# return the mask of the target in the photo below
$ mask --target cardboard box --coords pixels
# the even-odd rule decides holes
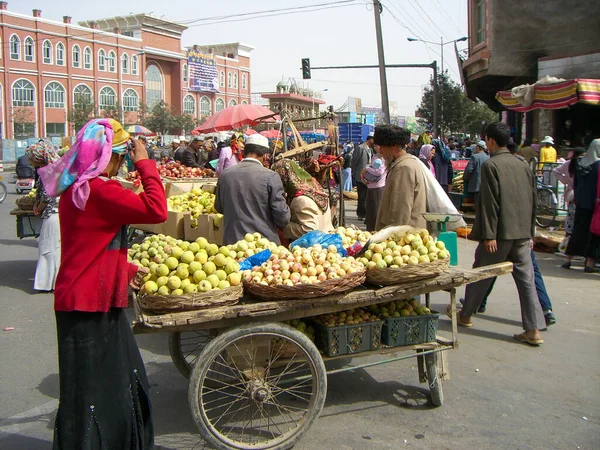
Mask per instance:
[[[166,194],[167,198],[171,197],[175,195],[180,195],[191,191],[192,189],[199,188],[206,190],[213,193],[216,187],[217,180],[208,179],[208,181],[204,180],[196,181],[169,181],[166,185]]]
[[[165,222],[158,224],[132,224],[131,227],[154,234],[164,234],[179,239],[184,239],[184,217],[187,213],[168,211],[168,217]]]
[[[206,238],[210,243],[214,243],[218,245],[223,245],[224,230],[223,219],[219,220],[217,227],[215,227],[214,220],[217,215],[213,214],[203,214],[198,216],[198,227],[194,228],[191,225],[191,216],[189,213],[184,216],[184,232],[185,240],[192,242],[196,240],[197,238],[202,237]]]

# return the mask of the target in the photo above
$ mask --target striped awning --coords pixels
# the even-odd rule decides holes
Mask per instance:
[[[536,109],[562,109],[579,102],[596,105],[600,105],[600,80],[592,79],[574,79],[548,84],[537,84],[524,88],[534,90],[527,96],[529,99],[528,104],[523,104],[524,98],[517,96],[511,91],[500,91],[496,93],[496,98],[502,105],[508,109],[520,112],[527,112]]]

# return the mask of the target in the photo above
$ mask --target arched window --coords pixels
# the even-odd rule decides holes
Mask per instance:
[[[63,43],[59,42],[56,46],[56,64],[62,66],[66,65],[65,64],[65,48]]]
[[[90,47],[86,47],[84,51],[84,68],[87,69],[92,69],[92,51]]]
[[[13,60],[20,60],[20,41],[19,37],[15,34],[13,34],[10,38],[10,59]]]
[[[225,87],[225,75],[224,71],[220,71],[220,87]]]
[[[228,107],[234,106],[238,105],[237,104],[236,100],[232,99],[228,102]]]
[[[106,54],[104,50],[102,49],[100,49],[98,53],[98,70],[102,71],[106,71]]]
[[[72,66],[75,68],[80,68],[81,66],[81,51],[79,46],[78,45],[74,45],[72,49]]]
[[[188,66],[189,65],[185,64],[183,66],[183,81],[185,84],[188,80]]]
[[[245,90],[247,89],[247,75],[248,74],[244,73],[242,75],[242,89]]]
[[[12,104],[14,107],[25,106],[35,106],[35,97],[34,88],[33,84],[29,81],[24,79],[20,79],[15,82],[12,87]]]
[[[45,40],[42,47],[43,51],[43,63],[46,64],[52,64],[52,45],[50,41],[49,40]]]
[[[233,73],[229,72],[227,74],[227,86],[228,88],[232,88],[232,74]]]
[[[146,70],[146,101],[149,108],[152,108],[163,99],[163,84],[161,72],[157,66],[151,63]]]
[[[240,103],[243,105],[247,105],[249,103],[245,100],[244,100]]]
[[[115,90],[108,86],[105,86],[100,90],[99,95],[99,103],[100,109],[105,109],[109,107],[114,107],[116,104],[116,95]]]
[[[134,75],[138,75],[138,57],[135,55],[134,54],[131,58],[131,74]]]
[[[200,101],[200,114],[203,116],[207,116],[211,115],[211,103],[209,98],[205,96],[203,96]]]
[[[45,98],[45,106],[48,108],[65,108],[65,89],[60,83],[56,82],[51,82],[46,86],[44,94]]]
[[[123,111],[130,111],[134,112],[138,110],[138,95],[136,91],[132,89],[126,89],[123,94]]]
[[[223,99],[219,98],[217,98],[215,102],[215,112],[218,112],[223,110],[224,108],[225,110],[225,103]]]
[[[107,58],[108,58],[108,63],[109,71],[114,73],[115,71],[116,73],[116,55],[114,51],[110,51]]]
[[[236,90],[238,87],[238,75],[239,74],[235,73],[233,75],[233,86]]]
[[[121,69],[123,74],[128,74],[129,72],[129,58],[127,54],[125,53],[123,53],[121,57],[121,65],[122,65]]]
[[[93,96],[91,88],[84,84],[80,84],[75,87],[74,92],[74,104],[92,104]]]
[[[35,48],[35,46],[33,38],[29,37],[27,37],[24,42],[24,60],[28,62],[34,62]],[[12,56],[12,44],[11,47],[11,59],[13,59]]]
[[[195,115],[196,111],[196,105],[195,100],[193,96],[188,94],[184,97],[183,108],[183,113],[186,114],[191,115]]]

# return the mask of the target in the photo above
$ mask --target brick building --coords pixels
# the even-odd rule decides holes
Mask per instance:
[[[65,15],[62,22],[43,19],[41,10],[33,10],[32,16],[9,12],[7,2],[0,0],[0,133],[0,138],[20,139],[69,135],[75,133],[67,119],[69,110],[76,102],[94,101],[100,115],[111,109],[126,125],[138,122],[138,109],[141,101],[150,108],[162,100],[174,108],[176,113],[192,115],[198,119],[237,103],[250,103],[250,53],[254,48],[240,43],[194,46],[195,51],[203,51],[207,54],[204,60],[216,67],[215,85],[208,89],[191,87],[187,48],[183,50],[181,40],[186,26],[148,14],[140,14],[74,23]]]

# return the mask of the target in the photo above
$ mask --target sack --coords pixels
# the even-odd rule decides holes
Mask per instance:
[[[600,236],[600,172],[598,175],[598,184],[596,196],[596,202],[590,227],[590,231],[595,235]]]
[[[425,165],[420,163],[425,182],[427,202],[427,212],[449,214],[459,214],[457,209],[439,183],[433,174]],[[447,223],[447,231],[454,231],[459,228],[466,227],[466,223],[462,217],[459,221],[451,223]]]
[[[321,245],[325,249],[332,245],[336,247],[338,253],[346,257],[346,251],[343,245],[342,239],[340,235],[321,232],[316,230],[307,233],[290,244],[290,248],[297,246],[307,248],[317,244]]]
[[[271,251],[267,249],[245,259],[240,265],[240,271],[247,270],[251,270],[254,266],[259,266],[265,262],[268,261],[271,256]]]

